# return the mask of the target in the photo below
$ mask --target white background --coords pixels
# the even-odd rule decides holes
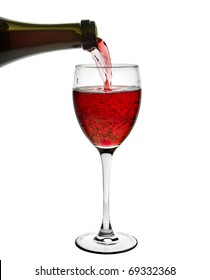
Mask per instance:
[[[111,176],[111,219],[114,230],[129,232],[137,237],[139,244],[134,250],[123,254],[106,256],[87,253],[75,247],[74,241],[77,236],[87,231],[98,230],[101,222],[102,206],[102,182],[100,157],[97,151],[84,136],[75,118],[72,103],[72,85],[74,65],[80,63],[93,63],[90,54],[81,50],[60,51],[31,57],[8,65],[0,69],[0,258],[2,262],[2,280],[21,279],[78,279],[83,277],[75,276],[35,276],[35,269],[40,267],[87,268],[91,265],[96,268],[116,268],[127,271],[131,266],[176,266],[177,276],[165,276],[164,279],[196,279],[209,280],[209,272],[210,231],[209,226],[210,147],[209,125],[210,115],[210,55],[209,30],[210,22],[208,1],[166,0],[114,1],[78,0],[42,1],[10,0],[1,2],[1,17],[22,21],[38,23],[51,23],[78,22],[82,19],[94,20],[98,26],[99,36],[105,40],[109,47],[113,62],[138,63],[140,68],[143,92],[141,111],[133,131],[114,155]],[[163,279],[159,276],[130,276],[125,272],[120,274],[117,279]],[[94,279],[106,279],[102,275]]]

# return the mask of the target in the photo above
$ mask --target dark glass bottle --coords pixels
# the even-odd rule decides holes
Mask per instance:
[[[73,48],[82,48],[86,50],[90,50],[96,46],[96,42],[97,30],[95,23],[92,21],[86,20],[82,20],[81,23],[59,24],[34,24],[18,22],[5,19],[0,17],[0,67],[8,63],[23,57],[29,56],[34,54],[56,50],[66,49]]]

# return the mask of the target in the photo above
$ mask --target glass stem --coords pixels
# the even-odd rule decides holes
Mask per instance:
[[[101,154],[102,167],[103,173],[103,215],[101,229],[102,231],[108,233],[109,235],[112,231],[110,220],[110,205],[109,201],[111,200],[109,199],[110,193],[110,173],[111,167],[112,155],[108,153],[105,153]]]
[[[101,157],[102,164],[103,180],[103,211],[102,222],[100,230],[97,236],[96,235],[96,239],[102,241],[108,238],[114,240],[112,239],[116,239],[116,238],[112,229],[110,219],[110,204],[109,206],[110,198],[109,200],[110,194],[110,190],[109,192],[110,186],[110,173],[111,167],[112,155],[115,149],[111,150],[104,152],[104,150],[102,151],[99,150]]]

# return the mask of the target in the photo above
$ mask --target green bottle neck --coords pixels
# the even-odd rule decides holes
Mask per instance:
[[[0,18],[0,65],[4,64],[11,61],[27,56],[39,53],[52,51],[55,50],[67,49],[76,48],[82,48],[85,50],[90,50],[96,46],[97,34],[97,29],[95,24],[93,21],[85,20],[81,21],[81,23],[59,24],[35,24],[18,22]]]

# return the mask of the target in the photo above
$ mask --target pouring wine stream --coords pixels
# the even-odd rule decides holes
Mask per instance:
[[[108,48],[106,44],[101,38],[97,38],[97,47],[90,51],[95,62],[97,67],[98,67],[99,73],[104,83],[104,90],[111,90],[112,75],[111,66],[111,59],[110,54]],[[102,68],[104,67],[109,67],[107,68]]]

